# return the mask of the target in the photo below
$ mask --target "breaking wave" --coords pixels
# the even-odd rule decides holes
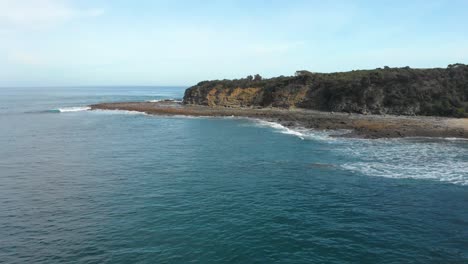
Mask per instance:
[[[312,140],[327,143],[334,142],[334,146],[330,149],[336,157],[337,166],[345,170],[372,177],[382,177],[400,179],[419,179],[440,181],[460,185],[468,185],[468,141],[455,138],[411,138],[377,139],[337,138],[332,136],[348,131],[321,131],[303,128],[289,128],[275,122],[260,120],[253,120],[254,126],[272,128],[276,132],[297,137],[303,140]]]
[[[181,103],[182,101],[183,100],[173,99],[155,99],[151,100],[147,100],[146,102],[170,102]]]
[[[91,109],[90,107],[86,106],[82,106],[78,107],[66,107],[54,109],[48,111],[48,112],[65,113],[70,112],[74,112],[87,111]]]
[[[303,140],[310,140],[331,141],[335,141],[338,139],[334,136],[344,134],[350,132],[347,130],[316,130],[299,127],[290,128],[282,125],[276,122],[267,121],[258,119],[251,119],[256,127],[265,127],[272,128],[276,131],[283,134],[295,136]]]
[[[97,109],[90,112],[93,112],[91,113],[109,114],[118,114],[135,115],[148,115],[147,113],[138,111],[120,110],[107,110]]]
[[[446,140],[436,139],[397,139],[387,140],[366,141],[362,141],[359,146],[354,142],[350,142],[341,148],[342,154],[353,159],[353,161],[342,164],[341,167],[347,170],[361,173],[368,176],[375,176],[391,178],[405,178],[435,180],[462,185],[468,185],[468,145],[464,142],[451,142]]]

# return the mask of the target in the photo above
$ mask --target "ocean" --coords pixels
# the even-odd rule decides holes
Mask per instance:
[[[417,138],[368,140],[332,137],[337,131],[316,131],[286,128],[278,124],[254,119],[152,116],[128,111],[89,111],[87,105],[100,102],[141,101],[168,99],[181,100],[184,87],[123,87],[58,87],[0,88],[0,262],[9,263],[468,263],[468,141],[450,138],[440,139]]]

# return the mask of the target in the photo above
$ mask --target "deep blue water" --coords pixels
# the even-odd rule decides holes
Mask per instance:
[[[383,140],[337,139],[324,132],[287,129],[276,124],[255,120],[215,118],[159,117],[120,111],[67,111],[98,102],[119,101],[141,101],[168,98],[181,99],[184,88],[128,87],[68,87],[64,88],[0,88],[0,262],[11,263],[468,263],[468,141],[448,139],[403,139]]]

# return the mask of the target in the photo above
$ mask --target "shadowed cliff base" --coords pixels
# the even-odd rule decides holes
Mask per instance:
[[[162,102],[137,102],[103,103],[90,106],[92,110],[121,110],[142,112],[153,115],[163,115],[174,116],[178,115],[197,116],[207,116],[224,117],[231,116],[251,118],[256,118],[279,123],[288,127],[301,127],[320,130],[329,130],[342,129],[351,130],[352,132],[340,136],[351,137],[377,138],[414,137],[447,137],[468,138],[468,118],[457,118],[414,116],[374,115],[366,115],[358,114],[325,112],[298,108],[286,109],[270,107],[262,108],[240,107],[228,107],[193,105],[189,105],[168,101]]]

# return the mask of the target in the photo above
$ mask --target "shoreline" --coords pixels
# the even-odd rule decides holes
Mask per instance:
[[[179,102],[167,100],[158,102],[132,102],[102,103],[90,105],[91,110],[121,110],[142,112],[151,115],[180,115],[206,117],[226,117],[233,116],[238,117],[255,118],[278,123],[286,127],[300,127],[318,130],[350,130],[351,132],[338,136],[343,137],[374,138],[424,137],[468,138],[468,118],[454,118],[427,116],[405,116],[383,115],[369,115],[327,112],[313,110],[299,109],[263,108],[221,107],[194,105],[185,105]]]

